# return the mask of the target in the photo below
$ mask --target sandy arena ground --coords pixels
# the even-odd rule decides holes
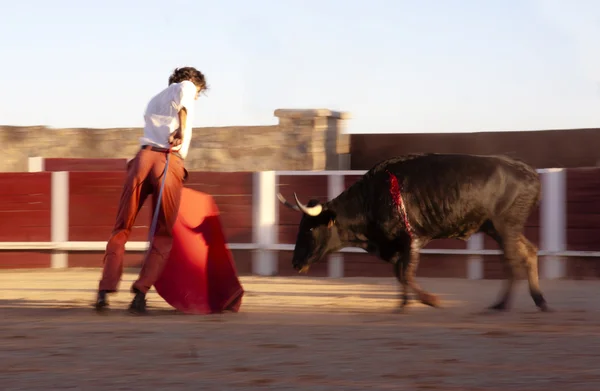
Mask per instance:
[[[130,316],[124,311],[131,297],[127,290],[135,274],[125,274],[123,292],[112,298],[112,312],[98,316],[91,307],[100,270],[0,272],[0,390],[218,390],[521,390],[600,390],[600,281],[542,281],[542,287],[555,313],[538,313],[528,295],[525,280],[519,283],[512,313],[484,315],[481,310],[496,299],[501,281],[474,281],[443,279],[418,279],[423,287],[441,296],[445,308],[436,310],[414,303],[406,314],[394,314],[397,288],[393,279],[241,278],[246,292],[241,312],[206,316],[177,315],[153,290],[149,296],[151,315],[143,317]]]

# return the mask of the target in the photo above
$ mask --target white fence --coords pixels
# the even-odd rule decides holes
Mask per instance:
[[[326,175],[328,179],[328,194],[330,200],[344,190],[344,176],[349,175],[361,175],[366,171],[335,171],[317,172],[295,171],[271,171],[255,173],[254,240],[258,245],[254,261],[255,273],[269,275],[275,273],[277,263],[274,251],[285,250],[293,250],[293,245],[276,243],[277,215],[277,207],[278,175]],[[542,278],[553,279],[565,277],[566,272],[564,257],[581,256],[596,257],[600,256],[600,252],[566,251],[566,171],[562,169],[538,169],[542,179],[543,193],[540,210],[540,250],[538,254],[545,257]],[[501,254],[500,250],[484,250],[483,234],[475,234],[467,243],[467,249],[421,249],[422,254],[457,255],[468,255],[467,277],[471,279],[483,279],[483,255]],[[329,257],[329,277],[343,277],[343,252],[364,252],[364,250],[355,248],[346,248]]]
[[[254,173],[253,194],[253,244],[230,243],[229,248],[233,250],[253,250],[252,272],[259,275],[272,275],[277,273],[277,251],[293,251],[293,245],[277,243],[278,211],[278,176],[283,175],[326,175],[328,180],[328,195],[330,199],[338,195],[344,188],[344,176],[349,175],[360,175],[365,171],[329,171],[321,172],[299,171],[269,171]],[[545,256],[542,278],[554,279],[565,276],[565,257],[600,257],[600,252],[566,251],[566,177],[564,169],[544,169],[539,171],[542,177],[543,193],[540,212],[540,256]],[[68,253],[79,251],[104,251],[106,241],[86,242],[68,242],[69,200],[69,172],[52,172],[51,242],[0,242],[0,250],[52,250],[52,268],[68,268]],[[467,249],[423,249],[422,254],[456,254],[468,256],[467,276],[471,279],[479,279],[483,277],[483,255],[501,254],[499,250],[484,250],[482,234],[476,234],[467,243]],[[365,252],[361,249],[346,248],[328,258],[329,277],[342,277],[344,269],[344,252]],[[144,242],[129,242],[125,248],[129,251],[145,251],[149,243]],[[43,161],[39,158],[30,158],[30,172],[43,171]]]

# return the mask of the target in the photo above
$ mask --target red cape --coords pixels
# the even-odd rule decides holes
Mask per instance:
[[[238,278],[232,255],[226,245],[226,239],[220,221],[218,208],[212,196],[185,187],[182,193],[179,213],[173,231],[174,241],[170,256],[159,279],[154,285],[157,292],[164,300],[179,311],[190,314],[207,314],[228,311],[239,312],[244,291]]]

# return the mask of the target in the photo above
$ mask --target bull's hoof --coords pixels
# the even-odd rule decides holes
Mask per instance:
[[[310,268],[311,267],[307,265],[305,266],[304,266],[300,269],[299,269],[298,273],[301,274],[307,274]]]
[[[506,311],[508,310],[508,306],[507,302],[503,300],[493,305],[488,307],[487,309],[491,311],[498,311],[498,312],[502,311]]]
[[[536,306],[543,312],[552,312],[548,307],[548,306],[542,294],[540,293],[532,293],[532,297]]]
[[[553,309],[549,308],[547,304],[544,301],[544,303],[537,305],[540,311],[543,312],[547,313],[556,312]]]
[[[435,295],[428,293],[424,292],[419,295],[419,298],[420,302],[426,305],[436,308],[440,308],[440,303],[439,298]]]
[[[406,308],[409,302],[409,298],[408,294],[401,294],[399,298],[398,304],[394,310],[393,309],[392,313],[401,314],[406,313]]]

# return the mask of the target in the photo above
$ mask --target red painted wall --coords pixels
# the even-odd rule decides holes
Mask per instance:
[[[0,241],[50,241],[51,172],[36,173],[0,173]],[[106,241],[115,219],[125,171],[119,170],[110,172],[71,172],[69,182],[69,241]],[[211,172],[191,172],[186,186],[213,195],[221,212],[221,219],[229,243],[252,243],[252,210],[253,174],[248,172],[219,173]],[[568,250],[600,250],[600,169],[568,169],[567,174],[567,232]],[[279,176],[279,190],[292,203],[294,191],[304,203],[312,198],[327,200],[327,177],[318,175]],[[417,274],[422,277],[466,277],[466,256],[432,255],[424,254]],[[345,253],[345,276],[392,276],[392,268],[375,257],[359,253]],[[41,251],[0,251],[0,268],[49,267],[51,254]],[[299,214],[277,203],[280,222],[277,231],[279,243],[295,243]],[[567,274],[572,278],[600,278],[600,261],[594,258],[569,258]],[[148,232],[151,210],[150,199],[141,210],[129,240],[144,241]],[[70,266],[100,267],[102,252],[75,252],[69,255]],[[504,278],[504,266],[500,256],[485,256],[484,261],[484,278]],[[525,234],[534,244],[539,245],[539,207],[529,219]],[[233,250],[241,275],[251,272],[252,251]],[[280,275],[297,274],[290,266],[291,252],[279,252]],[[466,243],[458,240],[445,240],[432,243],[426,248],[466,248]],[[327,275],[327,264],[323,263],[312,268],[310,276]],[[139,266],[141,253],[127,254],[126,265]],[[498,249],[496,243],[485,237],[485,249]],[[360,176],[347,176],[344,185],[349,186]],[[543,259],[539,267],[543,271]]]
[[[39,173],[0,173],[0,242],[28,242],[51,241],[51,174],[44,172]],[[11,268],[25,268],[50,267],[50,255],[46,252],[24,252],[0,251],[0,268],[4,269]]]
[[[125,177],[125,172],[70,172],[69,241],[106,241],[112,230]],[[185,185],[190,188],[213,195],[221,214],[221,220],[229,243],[252,243],[252,173],[191,172]],[[146,241],[150,226],[152,210],[152,196],[150,196],[139,213],[130,236],[130,241]],[[99,268],[102,264],[102,252],[80,253],[76,252],[69,254],[69,264]],[[138,266],[141,262],[141,253],[127,254],[126,266]]]

